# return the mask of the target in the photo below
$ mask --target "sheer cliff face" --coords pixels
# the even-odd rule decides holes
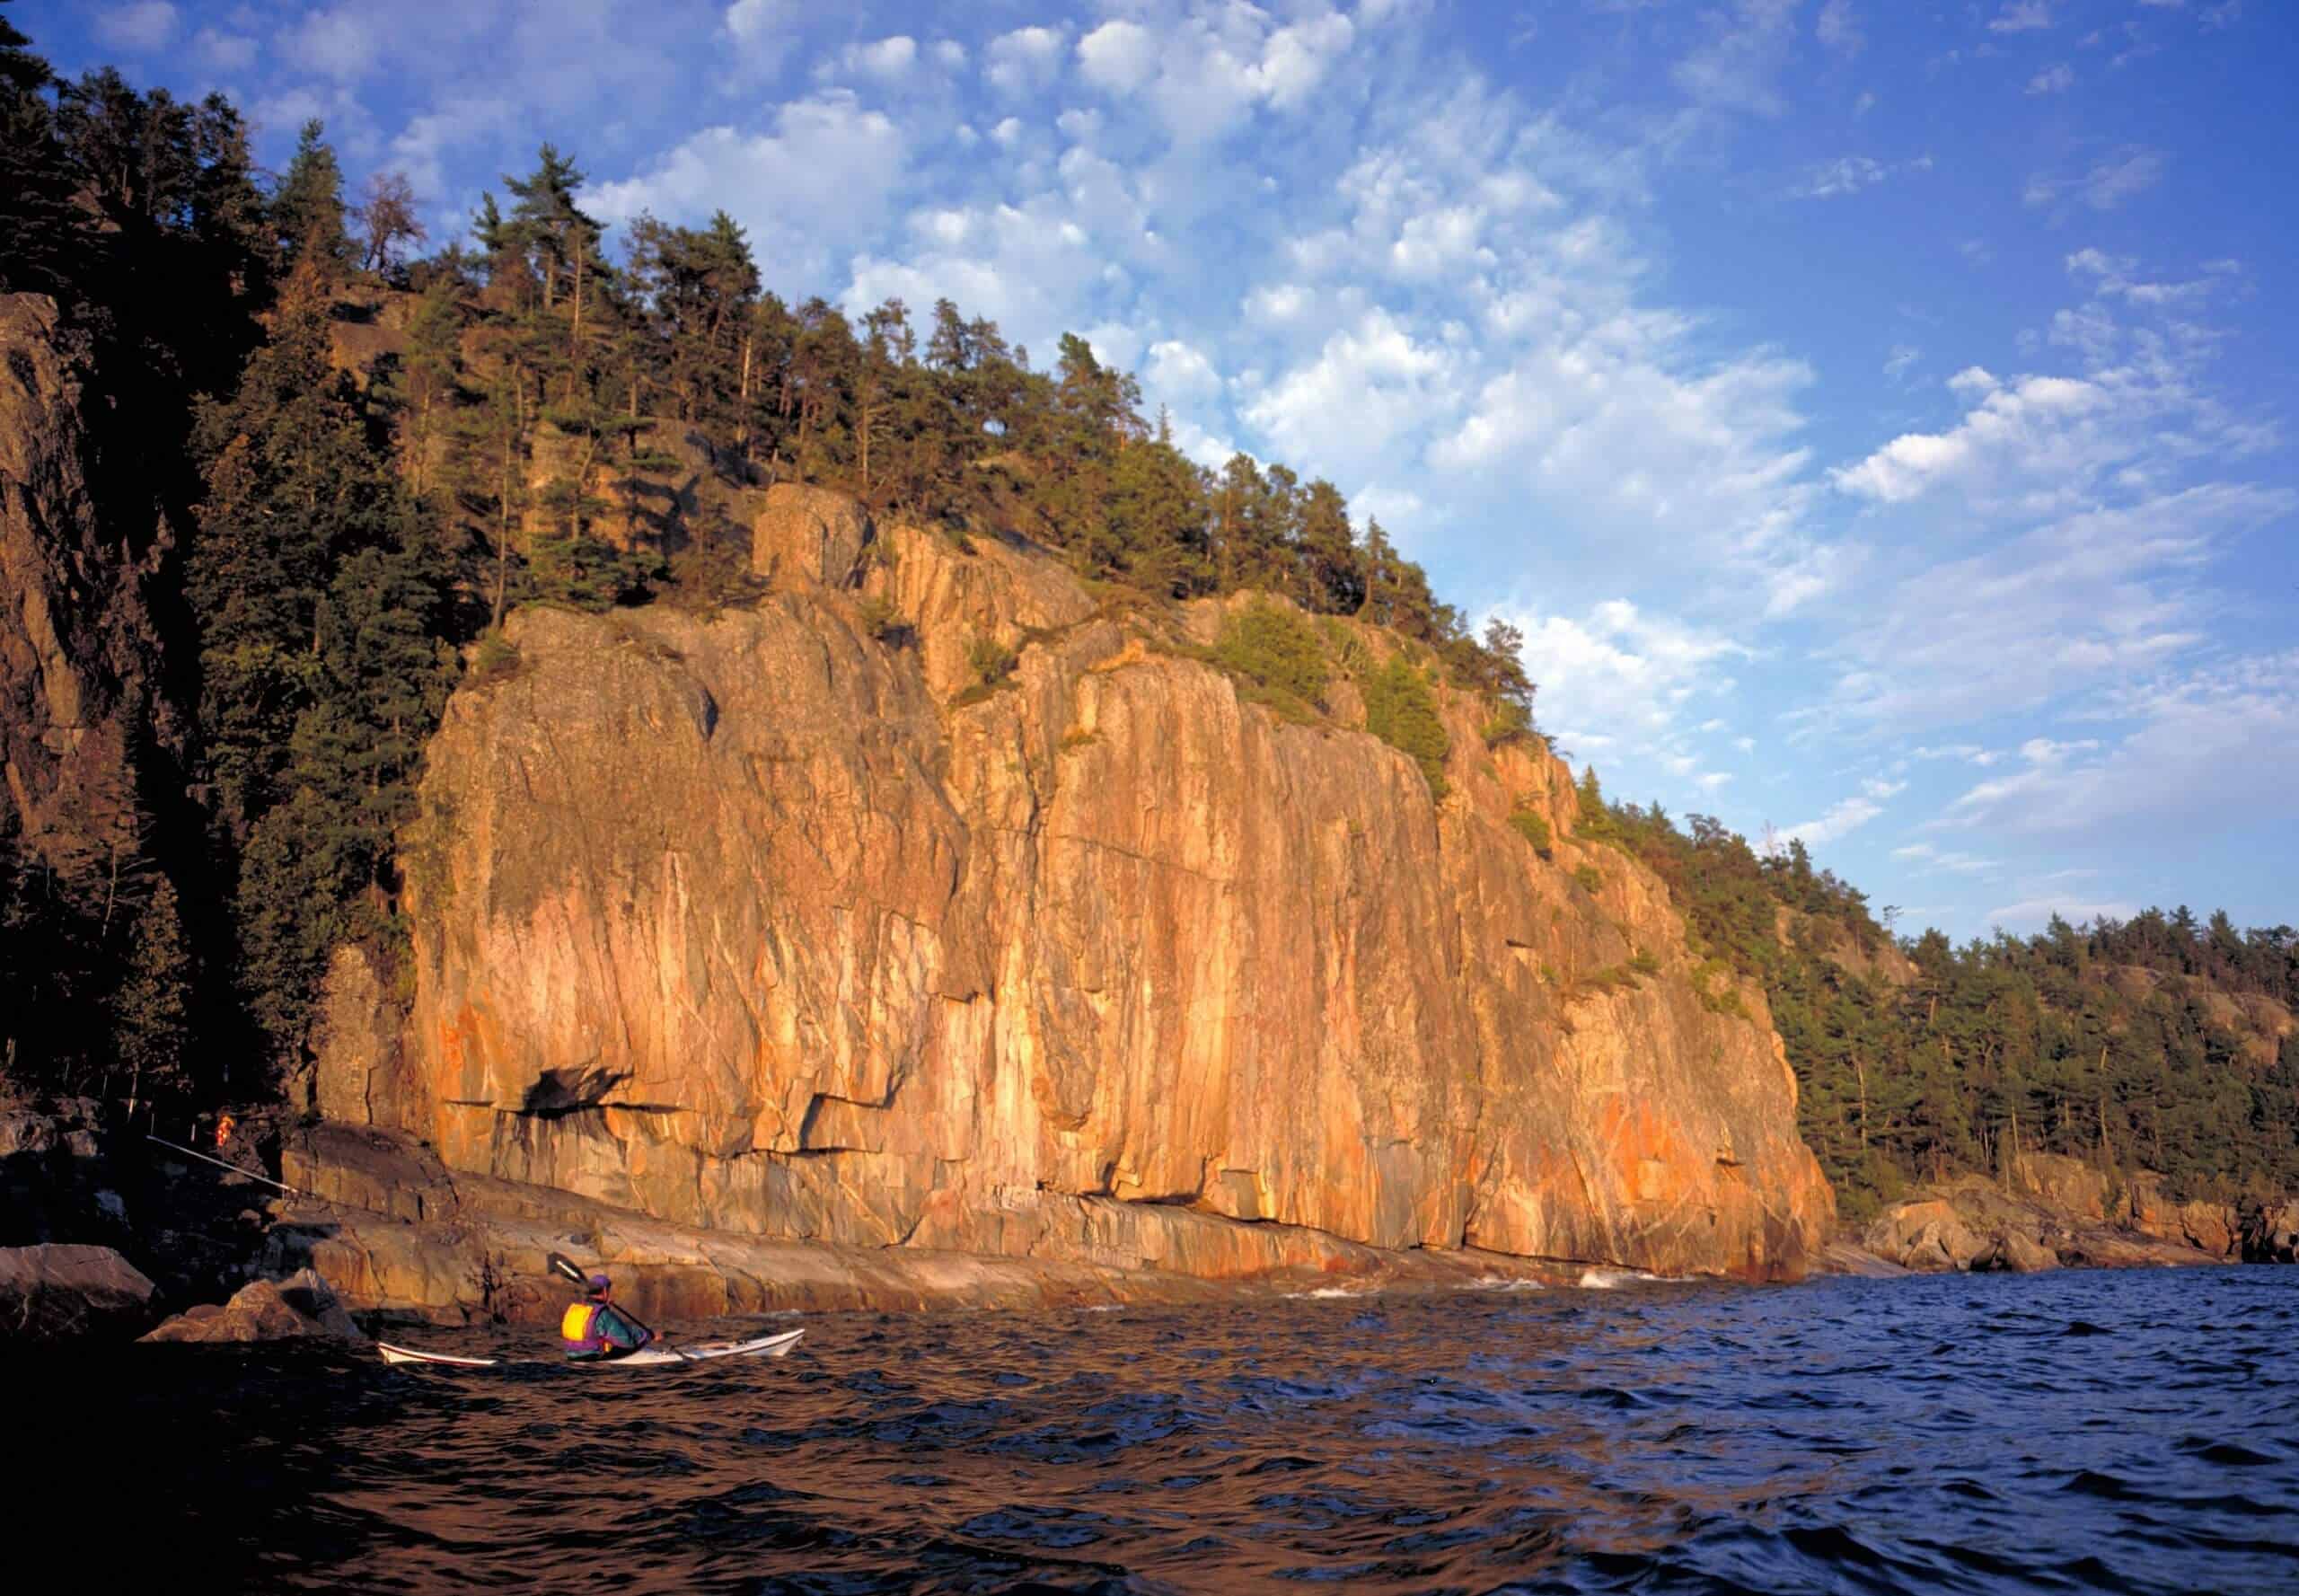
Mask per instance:
[[[1407,757],[1346,726],[1290,725],[1240,699],[1171,618],[1102,604],[1041,555],[867,523],[831,495],[783,488],[760,519],[755,560],[777,590],[753,610],[516,616],[516,671],[459,692],[435,745],[406,860],[415,920],[415,1001],[403,1029],[388,1025],[350,960],[338,968],[319,1091],[330,1116],[396,1124],[434,1141],[448,1166],[568,1188],[666,1218],[768,1235],[1149,1264],[1218,1275],[1299,1260],[1301,1226],[1382,1246],[1455,1248],[1757,1275],[1797,1273],[1833,1211],[1828,1188],[1793,1128],[1793,1081],[1753,991],[1749,1021],[1704,1007],[1664,889],[1621,853],[1572,842],[1568,772],[1537,749],[1484,749],[1474,704],[1450,701],[1452,796],[1439,805]],[[969,692],[966,653],[978,634],[1019,648],[1008,683]],[[1546,863],[1505,823],[1513,804],[1547,816],[1559,839]],[[1202,641],[1220,622],[1210,604],[1186,618]]]

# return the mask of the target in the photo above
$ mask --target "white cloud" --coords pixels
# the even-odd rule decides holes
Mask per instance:
[[[846,71],[891,83],[906,77],[920,57],[916,40],[905,35],[894,35],[869,43],[849,46],[841,53],[841,63]]]
[[[225,33],[211,28],[202,28],[191,42],[194,56],[204,68],[213,72],[226,74],[244,73],[254,66],[258,54],[258,46],[253,39],[243,35]]]
[[[2292,492],[2222,483],[2166,492],[2120,507],[2076,511],[1970,554],[1944,560],[1901,578],[1860,609],[1829,651],[1845,668],[1828,701],[1798,715],[1802,735],[1845,728],[1918,730],[2028,710],[2098,685],[2159,672],[2196,651],[2207,638],[2210,604],[2200,576],[2220,544],[2292,515],[2299,501]],[[1986,751],[1964,745],[1917,753],[1933,758],[1960,754],[1986,765]],[[2039,766],[2004,780],[2029,783]]]
[[[2162,674],[2112,693],[2101,712],[2129,728],[2115,738],[2084,738],[2065,744],[2037,737],[2022,746],[2023,769],[1976,785],[1957,798],[1935,824],[2022,834],[2075,833],[2096,839],[2123,832],[2143,833],[2162,816],[2179,816],[2187,839],[2286,810],[2299,777],[2299,651],[2238,657]]]
[[[1821,817],[1780,830],[1777,837],[1781,843],[1800,840],[1810,848],[1835,841],[1861,827],[1883,812],[1883,805],[1868,797],[1856,796],[1843,799],[1829,807]]]
[[[1242,418],[1273,440],[1282,456],[1296,459],[1321,458],[1340,440],[1377,452],[1412,428],[1432,409],[1450,409],[1456,357],[1440,346],[1416,339],[1406,326],[1385,310],[1375,308],[1328,339],[1314,361],[1289,371],[1243,408]]]
[[[1788,192],[1791,198],[1821,199],[1850,196],[1881,183],[1895,175],[1930,171],[1933,163],[1929,154],[1889,166],[1868,156],[1854,155],[1817,163],[1809,168],[1803,180]]]
[[[1058,74],[1065,46],[1064,34],[1050,27],[1033,25],[1012,31],[993,40],[985,51],[987,81],[1002,94],[1019,95],[1048,86]]]
[[[1268,13],[1250,5],[1203,6],[1153,27],[1132,20],[1112,20],[1087,34],[1077,46],[1081,76],[1109,95],[1144,97],[1169,138],[1190,145],[1220,137],[1258,104],[1280,111],[1298,110],[1356,40],[1356,25],[1341,11],[1320,7],[1279,27]]]
[[[1819,13],[1816,24],[1816,36],[1824,47],[1847,57],[1857,54],[1865,43],[1850,0],[1825,0]]]
[[[2073,68],[2065,64],[2056,64],[2034,75],[2029,82],[2026,92],[2031,95],[2042,95],[2064,93],[2073,86],[2075,80]]]
[[[2045,375],[2022,377],[2009,386],[1998,386],[1975,367],[1953,380],[1969,389],[1976,381],[1986,384],[1985,396],[1954,429],[1942,434],[1904,434],[1856,464],[1831,473],[1838,487],[1848,493],[1892,504],[1914,498],[1944,481],[1974,476],[2001,463],[2035,465],[2053,463],[2068,432],[2115,401],[2115,396],[2100,384],[2078,379]]]
[[[179,22],[176,8],[163,0],[144,0],[140,3],[110,8],[97,13],[94,25],[97,37],[108,47],[141,54],[159,51],[173,40]]]
[[[2134,147],[2096,164],[2078,178],[2061,178],[2039,175],[2030,179],[2022,197],[2030,207],[2054,206],[2070,198],[2097,211],[2111,211],[2162,181],[2168,161],[2159,151]]]
[[[704,128],[656,158],[647,171],[630,179],[592,184],[583,190],[583,204],[603,221],[622,225],[648,210],[667,221],[698,222],[722,207],[745,226],[763,260],[795,275],[819,278],[840,247],[867,233],[885,209],[906,157],[905,137],[889,118],[843,91],[829,91],[780,106],[769,133],[744,134],[727,125]]]
[[[2053,25],[2050,0],[2011,0],[1988,24],[1989,31],[1999,33],[2009,33],[2048,29]]]
[[[1158,54],[1156,40],[1148,28],[1135,22],[1115,19],[1081,38],[1078,48],[1081,74],[1088,83],[1114,93],[1129,94],[1141,87],[1156,73]]]
[[[374,14],[364,7],[348,4],[310,13],[286,36],[283,48],[288,58],[307,70],[346,83],[366,75],[379,65],[379,47]]]
[[[1881,366],[1884,375],[1895,381],[1901,380],[1921,357],[1921,351],[1913,345],[1895,345]]]
[[[2025,899],[1990,910],[1986,917],[1988,924],[2016,933],[2030,931],[2045,927],[2055,913],[2073,924],[2084,924],[2097,919],[2127,920],[2138,911],[2127,900],[2082,898],[2062,894]]]
[[[1164,339],[1150,346],[1144,378],[1151,392],[1161,398],[1177,401],[1204,401],[1220,392],[1220,378],[1207,356],[1187,343],[1177,339]]]
[[[1799,0],[1739,0],[1730,7],[1704,13],[1706,39],[1672,68],[1671,79],[1681,92],[1704,108],[1777,117],[1785,109],[1775,84],[1792,51]]]
[[[1736,684],[1730,673],[1735,662],[1750,657],[1750,650],[1723,635],[1672,618],[1647,613],[1625,599],[1600,603],[1580,619],[1501,609],[1498,613],[1525,633],[1522,657],[1529,674],[1539,684],[1543,710],[1559,723],[1598,727],[1636,738],[1643,748],[1678,752],[1669,742],[1687,708],[1700,699],[1729,694]],[[1591,746],[1591,736],[1582,732],[1571,736],[1575,746]]]

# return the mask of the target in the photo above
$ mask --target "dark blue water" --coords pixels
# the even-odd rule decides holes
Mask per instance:
[[[20,1556],[38,1544],[74,1546],[78,1589],[150,1576],[249,1591],[568,1588],[634,1592],[1211,1591],[1319,1584],[1381,1591],[2299,1592],[2299,1271],[2262,1268],[1817,1283],[1774,1290],[1678,1285],[1242,1304],[1227,1309],[817,1318],[791,1359],[647,1371],[533,1368],[450,1375],[304,1349],[134,1348],[55,1366],[56,1430],[16,1429]],[[446,1350],[542,1349],[544,1332],[428,1338]]]

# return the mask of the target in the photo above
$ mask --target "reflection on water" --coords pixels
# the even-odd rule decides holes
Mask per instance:
[[[1775,1291],[1671,1284],[1026,1315],[822,1316],[791,1360],[621,1372],[536,1365],[480,1375],[405,1370],[306,1349],[140,1348],[82,1355],[55,1368],[56,1429],[33,1424],[28,1520],[57,1538],[94,1524],[85,1574],[101,1586],[145,1566],[238,1589],[401,1591],[570,1585],[621,1591],[1224,1590],[1306,1581],[1389,1591],[2299,1591],[2299,1271],[2225,1270],[1821,1283]],[[540,1350],[542,1332],[428,1338],[446,1350]]]

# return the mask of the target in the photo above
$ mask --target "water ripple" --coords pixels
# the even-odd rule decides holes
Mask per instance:
[[[58,1544],[102,1548],[100,1584],[125,1584],[141,1569],[243,1591],[524,1589],[561,1583],[639,1592],[1176,1592],[1323,1586],[1397,1592],[2265,1592],[2299,1590],[2299,1272],[2222,1270],[1823,1283],[1769,1292],[1606,1277],[1607,1289],[1293,1301],[1190,1310],[817,1318],[788,1362],[621,1373],[539,1365],[484,1376],[405,1371],[309,1348],[141,1348],[58,1359],[17,1454],[42,1459],[22,1507]],[[436,1337],[443,1345],[533,1350],[529,1334]]]

